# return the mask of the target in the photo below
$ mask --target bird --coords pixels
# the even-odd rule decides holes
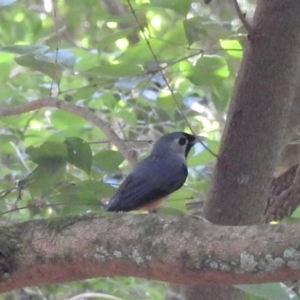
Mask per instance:
[[[187,163],[186,159],[189,152],[197,141],[196,136],[183,132],[174,132],[163,135],[155,144],[149,156],[140,162],[129,176],[124,180],[110,200],[105,204],[104,209],[109,212],[125,212],[137,210],[140,211],[154,212],[159,205],[172,193],[182,187],[188,175]]]

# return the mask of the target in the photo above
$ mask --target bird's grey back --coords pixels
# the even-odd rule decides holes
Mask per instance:
[[[136,168],[124,181],[110,202],[109,206],[105,209],[114,211],[117,206],[119,211],[128,211],[139,207],[142,198],[144,203],[148,203],[167,196],[181,187],[185,182],[187,175],[187,168],[185,162],[178,158],[178,154],[172,154],[167,157],[163,156],[151,155],[141,162]]]

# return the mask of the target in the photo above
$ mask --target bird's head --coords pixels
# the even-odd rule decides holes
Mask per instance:
[[[184,132],[174,132],[162,136],[153,146],[152,155],[156,155],[163,156],[168,155],[171,153],[176,154],[185,158],[186,158],[189,152],[192,147],[197,141],[196,137],[190,134],[188,134]]]

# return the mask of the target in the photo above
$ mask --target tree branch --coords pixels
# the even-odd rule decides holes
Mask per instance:
[[[136,215],[116,214],[108,216],[77,216],[61,218],[54,220],[37,220],[0,228],[0,292],[28,286],[62,282],[102,276],[133,276],[184,284],[201,284],[228,285],[244,283],[257,283],[300,278],[300,223],[276,225],[230,227],[213,225],[191,217],[182,217],[155,215]]]
[[[100,118],[94,113],[90,110],[86,108],[78,106],[74,104],[51,97],[46,97],[24,104],[0,109],[0,118],[2,117],[16,115],[46,107],[51,107],[66,111],[80,116],[93,124],[98,127],[117,148],[120,152],[128,161],[133,166],[137,163],[137,159],[135,153],[130,149],[127,146],[118,136],[111,127],[109,123],[104,120]]]
[[[236,11],[239,18],[241,22],[247,31],[249,35],[251,33],[252,29],[250,25],[246,19],[244,12],[243,14],[237,1],[238,0],[232,0]]]

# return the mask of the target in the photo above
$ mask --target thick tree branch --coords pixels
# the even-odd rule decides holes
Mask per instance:
[[[79,216],[50,220],[38,220],[15,225],[0,230],[0,292],[6,291],[31,285],[40,285],[103,276],[133,276],[185,284],[232,284],[277,281],[300,278],[300,223],[276,226],[266,225],[246,227],[234,227],[218,226],[189,217],[180,217],[156,215],[125,215],[119,214],[108,216]]]
[[[137,159],[135,153],[130,149],[127,146],[118,136],[111,127],[109,123],[103,120],[90,110],[86,108],[78,106],[74,104],[51,97],[46,97],[28,103],[12,107],[2,108],[0,110],[0,118],[2,117],[16,115],[32,111],[46,107],[52,107],[66,111],[80,116],[93,124],[98,127],[117,148],[120,152],[133,166],[137,163]]]

